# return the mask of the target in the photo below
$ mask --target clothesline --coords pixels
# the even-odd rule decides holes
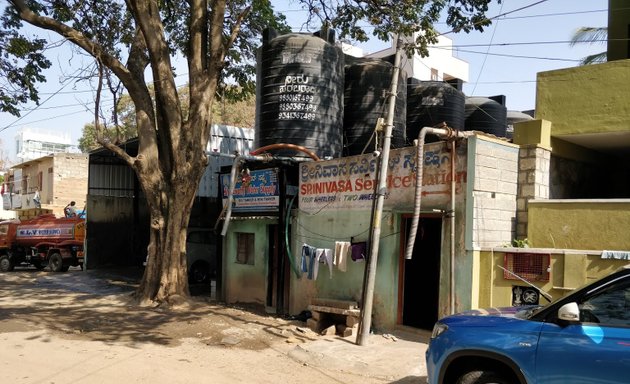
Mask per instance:
[[[300,265],[301,272],[306,273],[309,280],[316,280],[318,275],[320,264],[325,264],[328,266],[331,280],[333,276],[333,266],[336,266],[339,271],[343,272],[347,272],[347,262],[349,258],[355,262],[362,262],[366,259],[367,247],[367,242],[358,242],[354,243],[342,241],[336,241],[334,249],[324,248],[318,248],[304,243],[302,247]]]

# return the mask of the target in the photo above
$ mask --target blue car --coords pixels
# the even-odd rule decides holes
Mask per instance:
[[[428,384],[505,384],[630,383],[630,267],[624,267],[618,271],[546,306],[533,306],[470,311],[441,319],[435,324],[426,356],[428,379]]]

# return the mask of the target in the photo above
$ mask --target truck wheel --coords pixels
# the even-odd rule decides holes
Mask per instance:
[[[63,260],[62,256],[58,253],[54,253],[50,255],[48,264],[52,272],[59,272],[63,271]]]
[[[13,262],[8,255],[3,255],[1,256],[0,257],[0,271],[4,272],[13,271],[14,269],[14,264]]]

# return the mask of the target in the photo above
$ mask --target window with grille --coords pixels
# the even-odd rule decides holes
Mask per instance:
[[[254,265],[254,240],[255,238],[253,233],[246,233],[238,232],[236,234],[237,246],[236,259],[236,263]]]
[[[550,254],[526,253],[506,253],[504,257],[504,268],[525,279],[531,281],[549,281]],[[518,278],[511,274],[504,271],[504,279],[511,280],[518,280]]]

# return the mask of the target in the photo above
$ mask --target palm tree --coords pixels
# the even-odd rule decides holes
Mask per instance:
[[[608,27],[580,27],[574,34],[569,45],[572,47],[578,44],[606,44],[608,35]],[[606,51],[586,56],[581,60],[580,65],[586,65],[607,62],[607,51]]]

